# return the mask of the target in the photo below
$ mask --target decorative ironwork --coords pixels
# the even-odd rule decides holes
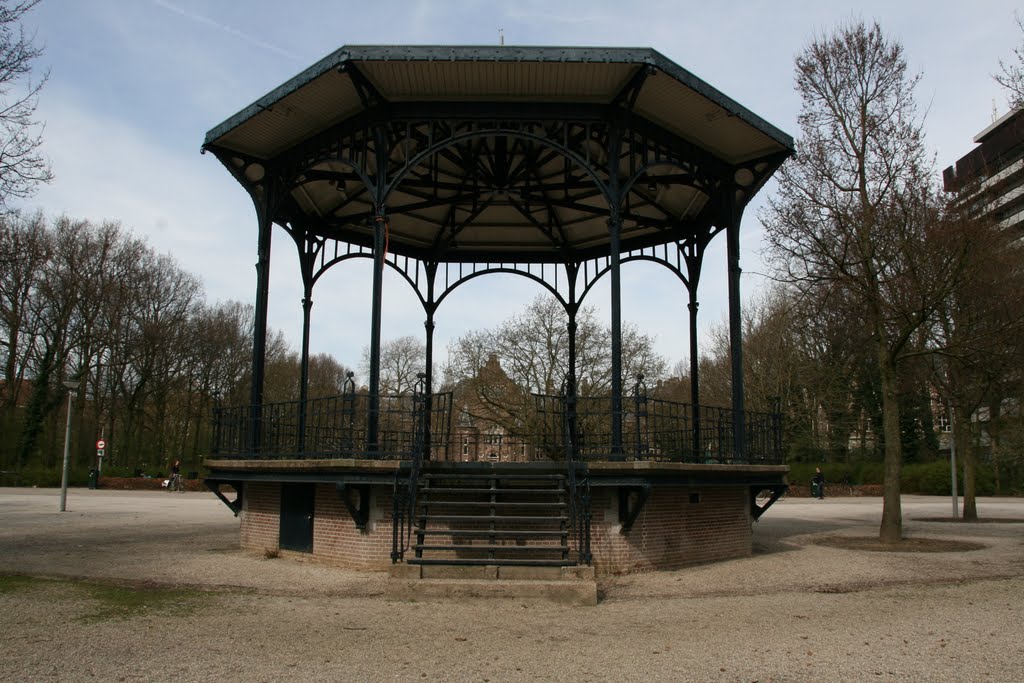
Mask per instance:
[[[737,452],[733,439],[733,411],[722,407],[700,406],[699,449],[694,447],[693,405],[646,396],[642,383],[637,382],[631,402],[631,408],[623,421],[624,455],[627,459],[714,464],[782,464],[781,416],[777,413],[744,412],[742,417],[747,450],[745,455]],[[534,450],[539,454],[560,452],[569,447],[570,439],[563,425],[567,422],[570,406],[575,415],[576,437],[573,449],[580,461],[610,459],[613,455],[613,437],[611,427],[612,404],[609,396],[567,398],[556,395],[534,395],[538,429]]]
[[[440,459],[447,459],[452,393],[433,394],[430,398],[429,416],[417,417],[417,401],[426,401],[413,395],[384,395],[380,397],[376,448],[369,442],[368,421],[371,404],[368,394],[348,390],[344,395],[311,399],[305,405],[305,426],[302,441],[304,448],[300,449],[300,402],[266,403],[258,410],[252,406],[218,408],[215,414],[213,453],[220,458],[259,459],[330,458],[409,460],[418,449]],[[423,438],[427,419],[431,425],[429,449],[417,445],[417,438]],[[258,449],[253,446],[252,434],[258,434]]]
[[[712,224],[720,224],[720,205],[712,197],[725,189],[717,179],[731,177],[736,169],[639,116],[618,121],[618,106],[531,106],[518,110],[508,103],[493,111],[476,103],[446,104],[432,109],[429,103],[418,103],[412,108],[391,105],[384,110],[368,112],[314,136],[273,161],[258,163],[262,173],[275,173],[285,191],[283,214],[304,217],[305,226],[328,239],[368,248],[373,246],[372,226],[379,202],[386,201],[390,215],[398,220],[393,251],[428,262],[455,261],[493,263],[515,253],[512,260],[557,262],[578,261],[608,253],[599,240],[581,240],[572,232],[586,221],[602,220],[614,206],[621,212],[623,245],[630,250],[693,238]],[[511,213],[545,237],[542,242],[559,256],[537,253],[535,244],[517,252],[476,249],[470,231],[496,210]],[[743,167],[758,183],[777,166],[759,161],[750,168]],[[415,237],[411,226],[431,226],[425,237]],[[620,160],[614,176],[607,165],[612,157]],[[210,144],[209,148],[220,156],[226,153]]]
[[[220,407],[215,410],[213,455],[222,458],[271,459],[336,458],[409,460],[419,451],[418,440],[422,440],[425,460],[478,460],[497,449],[484,435],[460,436],[460,442],[451,445],[451,420],[452,398],[451,393],[381,396],[377,450],[369,449],[367,429],[368,395],[349,391],[341,396],[312,399],[306,405],[305,450],[299,450],[299,402],[264,404],[259,414],[250,406]],[[627,459],[719,464],[782,464],[781,414],[744,411],[742,419],[747,452],[744,456],[734,448],[732,409],[701,405],[699,428],[695,430],[692,404],[649,397],[639,382],[627,401],[623,424],[624,455]],[[496,462],[565,461],[567,466],[613,457],[611,396],[534,395],[531,434],[504,434]],[[259,424],[260,451],[253,450],[250,440],[255,424]],[[464,457],[462,440],[468,440],[468,452]]]

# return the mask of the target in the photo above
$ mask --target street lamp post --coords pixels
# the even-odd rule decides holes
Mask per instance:
[[[950,427],[950,459],[951,481],[952,503],[952,515],[954,520],[959,518],[957,475],[955,416],[954,409],[951,404],[948,408],[948,415]]]
[[[68,399],[67,416],[64,451],[61,489],[59,505],[59,511],[62,512],[66,511],[66,498],[69,474],[71,422],[73,407],[73,399],[78,387],[78,381],[68,380],[63,383],[68,392]]]

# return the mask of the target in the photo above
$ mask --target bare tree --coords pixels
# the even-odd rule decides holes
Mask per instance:
[[[862,320],[876,364],[881,396],[885,467],[884,505],[879,535],[883,542],[897,543],[902,537],[900,481],[903,454],[901,446],[898,362],[909,352],[914,337],[931,319],[947,292],[948,276],[957,269],[958,254],[941,248],[932,229],[939,217],[931,167],[923,144],[922,119],[918,116],[913,94],[920,77],[909,73],[901,44],[885,38],[879,25],[856,22],[813,40],[796,60],[796,88],[802,99],[797,156],[780,170],[778,192],[764,212],[769,256],[783,279],[824,302],[847,307],[850,320]]]
[[[1024,41],[1022,44],[1013,50],[1013,58],[999,61],[1000,72],[993,76],[997,83],[1006,88],[1009,105],[1013,108],[1024,105]],[[1024,34],[1024,20],[1019,14],[1015,18],[1018,26]]]
[[[446,370],[446,381],[451,384],[472,377],[483,367],[492,354],[497,356],[503,369],[514,382],[529,392],[555,394],[563,391],[568,369],[569,338],[567,329],[568,317],[560,304],[550,297],[538,296],[523,310],[491,330],[470,332],[457,340],[449,349],[449,364]],[[594,308],[582,307],[577,314],[577,376],[580,395],[599,395],[609,392],[611,384],[611,330],[599,323]],[[643,373],[649,383],[655,383],[667,374],[667,361],[654,351],[654,339],[641,331],[633,324],[625,323],[622,330],[622,359],[623,375],[630,378]]]
[[[309,367],[309,398],[313,398],[337,396],[344,393],[346,380],[350,369],[338,361],[331,355],[323,353],[311,355]]]
[[[981,421],[972,419],[981,409],[987,409],[989,428],[998,423],[1003,399],[1017,400],[1019,396],[1021,358],[1024,351],[1021,339],[1024,334],[1024,310],[1019,293],[1024,287],[1024,271],[1020,267],[1022,246],[1015,235],[985,219],[962,215],[959,221],[950,221],[950,228],[957,234],[950,239],[965,239],[969,247],[960,276],[943,304],[942,312],[932,330],[936,349],[932,379],[953,411],[953,431],[956,442],[956,451],[963,465],[964,499],[962,515],[966,521],[977,520],[976,489],[976,456],[972,441],[972,426],[980,428]],[[993,437],[993,464],[997,466],[996,441]],[[992,428],[990,437],[997,436]]]
[[[0,217],[0,431],[11,436],[0,450],[0,463],[15,470],[39,472],[55,466],[64,424],[58,419],[67,399],[60,380],[79,380],[78,406],[72,427],[72,469],[92,464],[95,453],[89,445],[101,436],[109,443],[104,465],[117,468],[162,468],[169,458],[179,458],[198,469],[199,456],[213,437],[212,407],[245,405],[251,380],[252,307],[234,303],[206,306],[198,279],[182,270],[170,256],[157,254],[150,246],[114,221],[98,224],[62,217],[49,221],[12,212]],[[267,401],[287,401],[298,399],[299,358],[279,331],[267,340]],[[348,370],[327,355],[311,358],[310,387],[312,396],[340,394]]]
[[[380,362],[380,393],[386,395],[398,395],[412,393],[417,383],[417,374],[424,371],[426,350],[423,342],[410,334],[399,338],[386,341],[381,345]],[[368,346],[364,351],[360,370],[365,378],[370,376],[370,355]]]
[[[51,249],[44,220],[40,213],[27,218],[18,214],[0,216],[0,270],[4,271],[0,279],[0,355],[3,359],[4,390],[0,394],[0,408],[11,409],[17,404],[27,364],[26,350],[31,346],[33,320],[30,314],[30,302],[37,290],[42,267],[49,258]]]
[[[47,70],[33,81],[31,77],[34,62],[42,55],[42,48],[36,45],[34,34],[27,34],[22,23],[23,16],[36,6],[40,0],[24,0],[20,2],[0,0],[0,210],[7,210],[9,199],[30,197],[39,183],[49,182],[53,178],[49,163],[41,153],[43,125],[34,119],[39,95],[50,74]]]
[[[749,407],[754,410],[769,411],[777,399],[785,416],[783,441],[790,457],[796,460],[841,460],[848,450],[849,436],[859,410],[853,391],[853,369],[860,358],[854,351],[857,344],[856,332],[849,329],[848,320],[831,309],[821,310],[808,299],[787,286],[777,283],[743,306],[743,331],[744,379]],[[728,322],[724,320],[710,329],[708,352],[700,358],[702,403],[709,406],[728,406],[731,399],[731,347]],[[679,391],[678,383],[669,382],[662,388],[685,402],[690,394]],[[682,377],[686,376],[687,368],[681,367]]]
[[[523,310],[491,330],[468,332],[449,346],[449,361],[445,371],[445,383],[455,390],[460,409],[469,411],[471,417],[496,423],[512,434],[525,437],[536,427],[532,393],[553,395],[565,392],[569,352],[568,317],[560,302],[549,297],[538,296]],[[611,329],[600,324],[594,309],[584,307],[577,312],[577,382],[579,395],[585,397],[608,397],[611,385]],[[653,339],[630,324],[624,324],[622,332],[622,364],[624,377],[633,377],[642,373],[652,387],[666,375],[667,363],[653,348]]]

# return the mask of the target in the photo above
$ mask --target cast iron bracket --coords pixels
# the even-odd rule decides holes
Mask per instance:
[[[337,482],[335,486],[340,498],[348,511],[356,527],[360,532],[365,533],[369,518],[370,504],[370,485],[355,485],[342,482]],[[353,494],[358,494],[358,506],[353,498]]]
[[[206,479],[204,482],[205,486],[217,496],[233,513],[237,517],[240,513],[242,508],[244,491],[244,482],[240,481],[227,481]],[[237,494],[235,500],[231,501],[220,491],[220,484],[228,483],[236,490]]]
[[[619,487],[619,521],[621,525],[620,534],[625,534],[629,532],[643,508],[650,495],[651,486],[647,484],[642,484],[638,486]]]
[[[752,486],[750,489],[750,495],[751,513],[754,520],[758,520],[771,505],[784,495],[788,489],[788,485],[781,484],[770,486]],[[759,504],[758,499],[758,495],[763,492],[768,492],[768,497],[763,499],[763,503]]]

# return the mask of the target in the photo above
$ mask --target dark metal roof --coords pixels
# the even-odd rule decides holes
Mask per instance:
[[[301,222],[304,228],[329,238],[363,246],[372,244],[376,201],[386,206],[390,252],[435,261],[573,261],[609,253],[608,197],[618,196],[622,211],[621,251],[693,238],[728,220],[732,205],[744,206],[794,149],[789,136],[653,49],[489,46],[348,46],[337,50],[208,132],[203,148],[213,151],[250,193],[256,193],[270,171],[288,195],[272,217],[280,225]],[[609,160],[611,129],[621,127],[619,154]],[[386,156],[373,138],[378,132],[386,137]],[[391,164],[383,175],[376,166]]]
[[[635,110],[720,154],[732,164],[765,155],[766,151],[793,150],[793,138],[651,48],[528,47],[514,46],[344,46],[314,64],[209,131],[203,145],[218,145],[266,160],[308,134],[310,127],[321,128],[363,110],[357,91],[338,69],[347,62],[356,62],[385,98],[395,102],[417,99],[447,100],[451,99],[610,102],[637,68],[648,65],[671,77],[669,84],[652,78],[644,85]],[[697,108],[679,106],[699,104]]]

